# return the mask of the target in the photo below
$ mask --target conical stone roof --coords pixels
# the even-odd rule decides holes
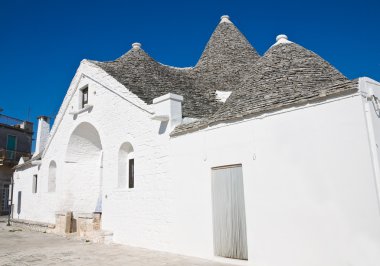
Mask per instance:
[[[326,61],[313,52],[297,44],[290,42],[280,43],[273,46],[267,51],[263,57],[258,60],[255,69],[256,73],[248,77],[242,84],[241,88],[233,93],[223,106],[211,117],[212,121],[224,120],[228,119],[241,117],[259,112],[267,111],[272,108],[282,106],[314,96],[326,88],[335,84],[348,81],[348,79]]]
[[[344,92],[350,92],[357,89],[357,81],[350,81],[331,65],[313,52],[287,40],[286,35],[279,35],[275,44],[261,58],[242,33],[224,16],[212,35],[196,66],[191,68],[177,68],[164,65],[157,62],[141,49],[140,45],[133,45],[133,49],[114,61],[110,62],[93,62],[107,72],[132,92],[148,104],[152,103],[153,99],[171,92],[184,96],[183,109],[183,116],[202,119],[196,122],[177,126],[173,135],[196,130],[222,121],[238,119],[284,108],[295,104],[299,104]],[[233,92],[224,104],[217,100],[216,90]]]
[[[206,47],[194,69],[194,71],[199,80],[214,90],[232,91],[239,87],[241,81],[249,76],[257,61],[260,57],[256,51],[245,37],[228,18],[228,16],[222,16],[221,21],[214,31],[206,46]]]
[[[217,100],[215,92],[219,90],[229,91],[234,90],[240,86],[242,80],[246,79],[250,75],[253,68],[259,57],[256,51],[244,36],[232,23],[226,16],[223,16],[221,21],[213,33],[202,55],[197,64],[194,68],[177,68],[164,65],[157,62],[152,58],[142,49],[140,44],[134,44],[131,50],[116,60],[111,62],[102,62],[92,61],[97,65],[107,72],[132,92],[148,104],[151,104],[154,98],[158,97],[170,92],[182,95],[184,97],[183,108],[183,116],[187,117],[200,118],[208,117],[215,113],[223,104]]]
[[[95,64],[99,66],[141,99],[148,104],[151,104],[154,98],[161,96],[170,92],[181,95],[186,99],[183,103],[183,115],[187,117],[194,117],[199,118],[210,115],[217,110],[220,105],[216,100],[214,94],[209,94],[209,91],[200,86],[202,84],[195,85],[194,79],[191,68],[175,68],[160,64],[152,58],[141,48],[132,48],[130,51],[114,61],[108,62],[103,62],[91,61]]]

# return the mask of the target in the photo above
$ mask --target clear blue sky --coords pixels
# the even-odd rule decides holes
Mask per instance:
[[[209,1],[205,0],[177,1],[154,0],[114,1],[80,1],[0,0],[0,106],[5,109],[4,114],[26,119],[30,107],[30,118],[33,123],[38,115],[55,116],[77,67],[82,59],[113,60],[129,50],[132,42],[142,42],[142,48],[154,58],[162,63],[177,66],[193,66],[197,61],[221,15],[228,14],[233,22],[245,35],[261,55],[275,42],[276,35],[283,33],[287,34],[289,39],[317,53],[331,63],[350,79],[366,75],[380,81],[380,1],[325,1],[252,1],[228,0]]]

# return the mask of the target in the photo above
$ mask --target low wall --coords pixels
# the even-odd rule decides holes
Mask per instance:
[[[101,213],[80,213],[76,214],[72,212],[56,212],[56,225],[54,233],[65,236],[75,236],[81,239],[85,239],[97,243],[112,243],[113,234],[112,232],[108,232],[101,230]]]
[[[54,224],[44,223],[26,220],[18,219],[11,219],[11,222],[13,226],[18,226],[16,227],[24,228],[35,231],[40,232],[46,233],[50,233],[54,231],[55,227],[55,225]]]

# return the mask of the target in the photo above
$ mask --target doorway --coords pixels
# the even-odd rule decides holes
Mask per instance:
[[[4,183],[3,188],[0,188],[0,192],[1,196],[0,201],[0,215],[7,215],[9,212],[9,184],[5,184]]]
[[[230,166],[212,168],[212,194],[213,220],[214,254],[218,256],[235,259],[248,260],[245,207],[244,190],[242,169],[242,165],[234,165]]]

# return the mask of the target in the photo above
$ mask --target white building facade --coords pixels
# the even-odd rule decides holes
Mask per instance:
[[[112,242],[246,265],[380,265],[380,155],[378,146],[380,142],[380,83],[367,78],[350,81],[315,54],[287,40],[282,34],[264,56],[260,57],[227,17],[223,16],[197,65],[192,68],[177,69],[159,64],[151,59],[136,42],[129,52],[113,62],[82,61],[72,81],[49,135],[45,138],[48,121],[39,121],[38,151],[30,161],[19,163],[14,174],[13,218],[55,224],[57,212],[72,212],[74,219],[84,214],[101,213],[101,230],[112,232]],[[222,100],[219,91],[226,97]]]

